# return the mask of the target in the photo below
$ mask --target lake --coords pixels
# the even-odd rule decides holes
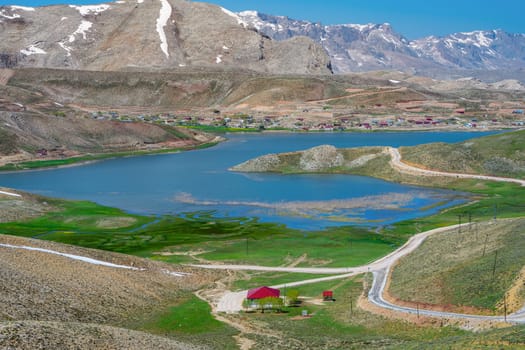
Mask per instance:
[[[311,230],[329,226],[350,224],[380,226],[411,218],[429,215],[447,207],[465,202],[468,197],[455,191],[438,190],[398,184],[361,176],[339,175],[302,175],[246,174],[230,172],[228,168],[252,158],[266,154],[302,150],[327,143],[342,148],[366,146],[407,146],[433,142],[457,142],[485,135],[489,133],[449,132],[380,132],[374,133],[333,133],[227,134],[228,141],[211,148],[179,153],[112,159],[73,167],[0,174],[0,185],[47,196],[74,199],[89,200],[135,213],[153,215],[171,214],[176,215],[200,211],[213,211],[216,216],[257,217],[262,221],[283,223],[290,227]]]

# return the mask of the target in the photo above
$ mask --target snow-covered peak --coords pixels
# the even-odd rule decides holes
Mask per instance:
[[[357,30],[361,32],[369,31],[370,30],[375,27],[375,25],[371,23],[367,23],[369,24],[344,24],[343,26]]]
[[[238,13],[239,16],[244,17],[259,17],[259,13],[257,11],[253,11],[247,10],[249,11],[242,11]]]
[[[12,10],[19,10],[26,11],[30,12],[35,11],[35,8],[31,7],[19,6],[10,6]]]
[[[221,9],[224,13],[237,20],[238,24],[241,25],[242,25],[247,27],[248,25],[240,16],[222,7],[221,8]]]
[[[79,13],[83,16],[85,16],[91,14],[97,14],[101,12],[105,11],[111,8],[111,6],[107,4],[102,4],[98,5],[85,5],[81,6],[73,5],[69,5],[69,7],[73,8],[79,11]]]

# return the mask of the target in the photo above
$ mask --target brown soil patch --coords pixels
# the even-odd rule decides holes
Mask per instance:
[[[515,312],[519,310],[524,306],[524,302],[523,297],[525,286],[525,266],[520,272],[515,281],[512,287],[507,291],[506,296],[506,302],[507,314]],[[498,303],[497,307],[500,312],[505,312],[505,300],[503,300]]]
[[[10,78],[14,75],[14,71],[10,69],[0,69],[0,85],[4,85],[3,86],[7,85],[8,82]]]

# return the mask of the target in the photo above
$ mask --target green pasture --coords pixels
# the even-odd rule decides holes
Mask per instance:
[[[138,320],[129,325],[131,328],[150,333],[174,338],[181,341],[186,341],[195,344],[209,345],[212,344],[214,349],[236,349],[235,340],[231,337],[238,333],[235,329],[215,319],[211,314],[211,308],[206,302],[189,293],[184,299],[183,297],[178,304],[167,307],[163,312],[147,316],[144,319]]]

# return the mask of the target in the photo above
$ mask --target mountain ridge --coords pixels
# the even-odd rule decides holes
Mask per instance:
[[[295,36],[307,36],[323,46],[330,56],[334,72],[340,74],[384,69],[405,71],[414,74],[434,76],[441,78],[472,75],[472,71],[480,70],[501,71],[523,70],[525,66],[525,34],[512,34],[499,29],[488,31],[476,31],[451,34],[443,37],[431,36],[414,40],[409,40],[395,31],[389,23],[377,24],[350,24],[324,25],[319,22],[312,22],[292,19],[284,16],[275,16],[252,11],[244,11],[237,14],[243,21],[262,33],[276,40],[285,40]]]
[[[242,25],[235,14],[219,6],[182,0],[123,0],[114,2],[94,5],[57,5],[33,8],[17,6],[0,6],[0,68],[28,67],[112,71],[132,69],[145,70],[175,69],[185,67],[232,67],[266,73],[313,74],[331,74],[329,58],[321,46],[304,37],[281,41],[274,41],[261,34]]]

